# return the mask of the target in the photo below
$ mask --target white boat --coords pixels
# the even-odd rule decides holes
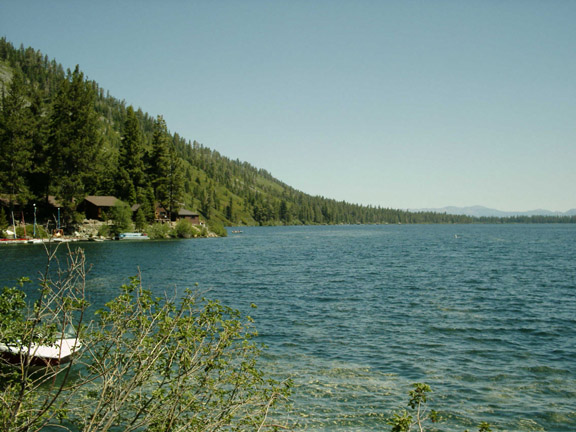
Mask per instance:
[[[118,240],[149,240],[149,237],[144,233],[139,233],[128,232],[124,233],[120,233],[117,237]]]
[[[81,341],[75,337],[68,337],[65,334],[50,345],[41,345],[31,344],[26,346],[16,343],[10,344],[0,343],[0,357],[9,363],[14,364],[20,364],[28,358],[32,366],[53,366],[68,363],[72,358],[82,347]]]

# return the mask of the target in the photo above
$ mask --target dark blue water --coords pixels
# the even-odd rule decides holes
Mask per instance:
[[[115,289],[140,269],[146,286],[159,290],[192,287],[197,281],[206,294],[253,316],[262,341],[268,346],[264,360],[266,368],[279,377],[291,377],[295,380],[294,405],[289,417],[304,431],[374,431],[389,430],[384,421],[393,409],[405,403],[411,382],[427,382],[434,390],[430,404],[446,419],[440,430],[474,429],[480,421],[489,421],[498,431],[576,431],[576,226],[560,225],[368,226],[243,228],[244,233],[221,239],[155,242],[82,243],[93,269],[88,279],[92,303],[101,304],[116,294]],[[40,246],[5,246],[0,249],[0,284],[7,284],[21,274],[32,276],[46,260]]]

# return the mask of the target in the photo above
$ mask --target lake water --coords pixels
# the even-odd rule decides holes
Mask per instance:
[[[411,382],[427,382],[434,390],[429,404],[446,418],[439,430],[475,430],[480,420],[490,422],[497,431],[576,431],[576,226],[572,225],[397,225],[393,226],[355,226],[243,228],[243,234],[231,234],[228,238],[172,241],[83,243],[91,269],[88,286],[92,303],[101,304],[117,293],[116,288],[140,269],[146,287],[162,290],[176,286],[181,289],[198,284],[209,296],[252,315],[262,340],[268,347],[263,360],[265,368],[278,377],[293,377],[295,384],[291,417],[302,431],[379,431],[391,429],[384,422],[393,409],[406,403]],[[34,276],[46,261],[42,247],[32,245],[0,247],[0,285],[7,285],[20,275]]]

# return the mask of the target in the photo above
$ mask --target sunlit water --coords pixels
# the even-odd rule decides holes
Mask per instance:
[[[100,304],[117,294],[117,287],[140,269],[145,285],[159,290],[192,287],[197,281],[206,294],[253,316],[262,341],[268,346],[263,365],[277,377],[292,377],[295,383],[290,419],[303,431],[389,431],[385,421],[394,408],[404,405],[412,382],[427,382],[434,390],[430,403],[445,419],[439,430],[475,430],[479,421],[487,421],[498,431],[576,431],[576,225],[425,226],[366,226],[243,228],[243,234],[231,234],[228,238],[176,241],[83,243],[90,265],[89,294],[93,304]],[[41,245],[0,247],[0,284],[7,285],[20,275],[34,276],[46,260]]]

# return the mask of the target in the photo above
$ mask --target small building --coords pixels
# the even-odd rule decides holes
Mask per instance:
[[[164,223],[169,221],[168,215],[168,211],[162,207],[159,203],[156,203],[155,206],[154,212],[154,216],[155,222],[160,222]]]
[[[198,213],[188,210],[180,208],[177,213],[168,214],[170,213],[158,203],[156,203],[155,208],[155,221],[164,223],[170,221],[175,222],[182,219],[189,220],[192,224],[196,225],[200,225],[200,216]]]
[[[184,209],[180,209],[175,219],[176,220],[182,220],[180,219],[189,220],[192,224],[196,225],[200,225],[200,216],[198,213],[188,210]]]
[[[78,206],[78,210],[85,213],[86,219],[94,219],[101,220],[104,218],[104,214],[110,212],[111,208],[119,201],[116,197],[112,196],[86,196],[83,202]]]

